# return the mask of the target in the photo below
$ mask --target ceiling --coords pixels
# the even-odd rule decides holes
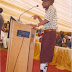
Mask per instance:
[[[5,22],[9,20],[10,20],[10,16],[12,16],[16,19],[18,19],[20,15],[21,14],[27,10],[29,9],[32,8],[29,12],[28,10],[28,12],[23,14],[20,18],[20,19],[24,24],[28,24],[31,23],[36,24],[40,22],[37,20],[33,20],[32,16],[35,15],[39,15],[43,20],[44,18],[45,10],[43,9],[41,3],[42,5],[42,1],[40,0],[0,0],[0,7],[4,9],[2,10],[4,10],[2,14],[4,18]],[[57,11],[57,16],[58,20],[57,24],[58,22],[58,31],[60,31],[71,32],[72,30],[72,0],[55,0],[55,1],[54,5]],[[35,7],[34,6],[38,5],[39,5],[39,7]],[[33,9],[32,7],[34,7]]]

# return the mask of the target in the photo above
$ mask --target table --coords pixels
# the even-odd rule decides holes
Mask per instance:
[[[52,63],[49,64],[54,65],[56,65],[56,68],[63,70],[67,70],[72,71],[71,69],[72,65],[72,49],[67,48],[63,47],[55,46],[54,51],[54,53]]]
[[[51,63],[48,64],[55,65],[56,65],[56,68],[63,70],[67,70],[72,71],[71,69],[72,65],[72,49],[67,48],[63,47],[55,46],[54,51],[53,59]],[[35,42],[35,46],[34,57],[35,60],[39,60],[40,53],[41,47],[41,43],[39,42]]]
[[[34,53],[34,58],[35,60],[39,60],[40,58],[39,59],[40,54],[41,44],[40,42],[35,42],[35,46]]]

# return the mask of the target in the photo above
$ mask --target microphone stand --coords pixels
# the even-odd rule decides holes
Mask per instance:
[[[20,21],[20,18],[22,15],[35,7],[38,7],[38,4],[37,6],[33,6],[33,7],[27,10],[20,15],[18,21]]]

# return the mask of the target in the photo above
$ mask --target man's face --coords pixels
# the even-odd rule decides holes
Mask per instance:
[[[57,39],[60,39],[61,37],[60,33],[59,35],[58,33]]]
[[[42,3],[43,9],[44,7],[46,11],[47,10],[51,4],[49,1],[43,1]]]

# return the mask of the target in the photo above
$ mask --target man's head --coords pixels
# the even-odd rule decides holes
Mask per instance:
[[[54,0],[41,0],[43,1],[42,4],[43,8],[45,8],[47,10],[51,4],[52,5],[54,2]]]
[[[2,7],[1,9],[0,7],[0,13],[4,12],[3,11]]]
[[[60,34],[64,34],[64,32],[62,31],[60,31]]]
[[[61,35],[59,33],[57,36],[57,39],[60,39],[61,37]]]

